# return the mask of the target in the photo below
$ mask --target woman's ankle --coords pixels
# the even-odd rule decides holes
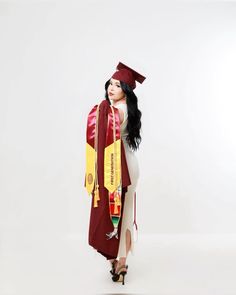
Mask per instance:
[[[120,258],[118,262],[118,266],[125,265],[126,263],[126,259],[127,258],[124,257]]]

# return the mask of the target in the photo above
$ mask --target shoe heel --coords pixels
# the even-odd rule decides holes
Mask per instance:
[[[120,266],[117,270],[117,273],[115,272],[112,277],[112,280],[115,282],[122,282],[122,286],[123,285],[125,284],[124,280],[125,282],[125,276],[127,273],[127,267],[124,265]]]
[[[125,283],[125,278],[126,272],[121,272],[120,275],[122,275],[122,285],[126,284]]]
[[[123,279],[122,284],[123,286],[125,284],[124,279],[125,279],[125,275],[123,275]]]

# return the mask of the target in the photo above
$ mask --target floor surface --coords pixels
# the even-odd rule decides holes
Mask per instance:
[[[65,295],[100,294],[149,294],[172,295],[236,295],[236,235],[227,234],[223,235],[205,234],[207,235],[181,234],[140,235],[135,243],[135,250],[134,255],[130,254],[127,261],[129,266],[125,284],[112,282],[109,272],[110,267],[107,261],[87,244],[87,237],[70,234],[63,237],[59,235],[47,236],[43,234],[25,234],[7,233],[1,238],[0,259],[0,295]]]

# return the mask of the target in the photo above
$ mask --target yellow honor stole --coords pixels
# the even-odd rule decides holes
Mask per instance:
[[[107,130],[99,130],[99,105],[95,105],[88,116],[87,125],[86,161],[86,173],[85,186],[89,194],[94,195],[94,201],[93,206],[94,208],[98,207],[98,202],[102,196],[99,193],[97,162],[98,138],[98,132],[106,132],[106,141],[104,151],[104,187],[108,190],[109,206],[109,214],[114,228],[113,232],[106,234],[109,240],[114,236],[118,239],[118,226],[121,215],[121,208],[122,204],[121,199],[122,192],[121,175],[121,142],[120,129],[119,110],[110,105],[107,116]]]
[[[97,170],[97,149],[98,129],[99,109],[99,105],[95,105],[91,111],[88,116],[87,125],[87,132],[86,153],[86,175],[85,186],[89,194],[94,194],[94,207],[98,207],[98,202],[100,199],[99,194],[99,190]]]

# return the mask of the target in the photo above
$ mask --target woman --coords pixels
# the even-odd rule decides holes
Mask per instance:
[[[113,281],[122,281],[124,285],[124,278],[127,273],[127,268],[126,261],[129,251],[133,254],[134,247],[133,242],[133,217],[135,192],[139,175],[139,170],[138,163],[135,152],[139,147],[141,140],[140,132],[141,124],[141,113],[138,107],[137,98],[133,91],[136,86],[135,80],[141,83],[146,79],[144,77],[132,69],[122,63],[118,63],[117,70],[105,84],[106,95],[106,100],[99,109],[99,121],[98,120],[98,114],[96,120],[100,125],[98,138],[102,141],[101,137],[107,133],[109,118],[109,110],[112,105],[113,113],[117,113],[119,122],[117,126],[118,134],[120,131],[121,146],[122,186],[122,196],[120,200],[122,204],[121,208],[119,225],[114,231],[107,234],[108,242],[102,241],[100,238],[102,232],[106,226],[106,222],[101,219],[102,214],[98,207],[98,201],[102,203],[103,214],[108,202],[104,203],[102,198],[96,197],[96,192],[95,195],[94,205],[91,209],[89,237],[89,244],[95,248],[100,253],[106,257],[110,261],[112,268],[111,272]],[[104,195],[107,190],[102,190],[101,186],[104,181],[103,177],[100,183],[100,195]],[[98,171],[105,167],[103,161]],[[127,168],[128,175],[125,180],[125,168]],[[88,126],[91,126],[92,119],[88,120]],[[91,134],[96,134],[96,132],[91,132]],[[98,154],[99,158],[99,145],[98,147]],[[101,174],[106,174],[103,170]],[[99,216],[99,222],[96,218]],[[103,147],[101,152],[104,153]]]

